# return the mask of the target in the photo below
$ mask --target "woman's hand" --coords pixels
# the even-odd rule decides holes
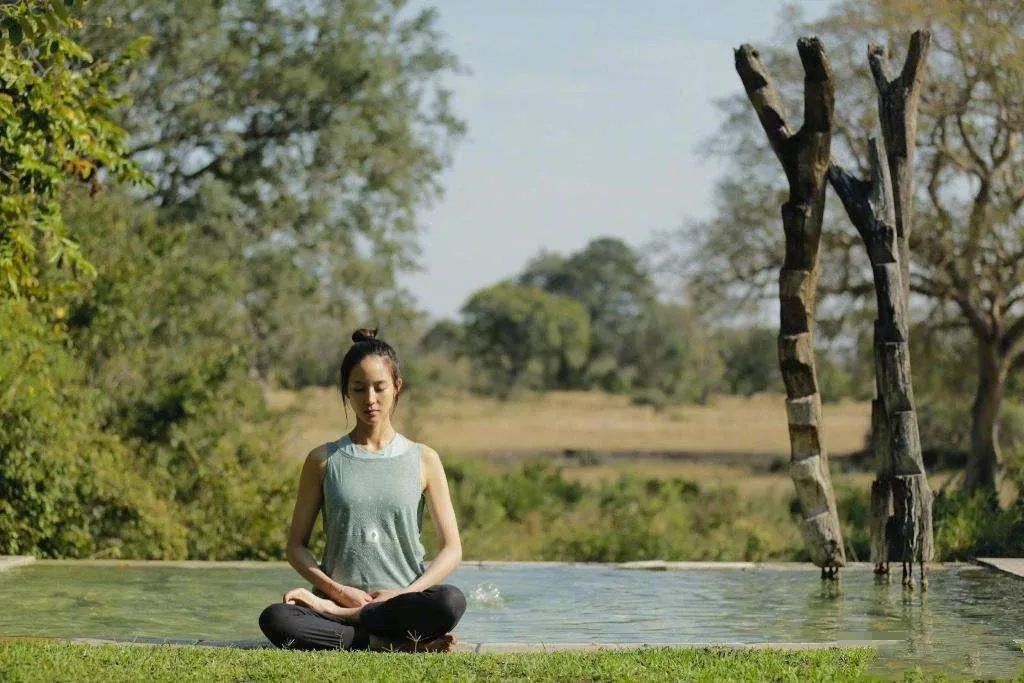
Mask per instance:
[[[405,593],[406,591],[398,589],[381,589],[370,592],[370,596],[373,598],[369,602],[382,602],[401,594]]]
[[[283,597],[283,602],[290,604],[296,604],[308,607],[318,612],[323,613],[327,612],[325,604],[326,600],[315,595],[306,588],[296,588],[285,593]]]
[[[342,585],[337,588],[331,589],[328,593],[328,597],[337,604],[346,607],[360,607],[365,604],[372,601],[371,595],[363,590],[349,586]]]

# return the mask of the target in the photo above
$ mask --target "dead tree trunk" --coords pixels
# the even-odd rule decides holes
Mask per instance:
[[[868,47],[868,60],[878,93],[879,117],[893,192],[898,253],[904,298],[909,299],[909,239],[913,225],[913,163],[916,144],[917,108],[930,41],[930,31],[918,30],[912,34],[906,59],[899,75],[893,76],[883,47],[873,44]]]
[[[924,564],[932,555],[931,492],[924,472],[912,386],[907,327],[907,300],[902,280],[891,179],[882,144],[874,137],[868,146],[872,177],[869,181],[859,180],[835,164],[830,170],[829,179],[865,244],[872,267],[878,307],[874,342],[877,397],[872,406],[873,444],[876,448],[876,480],[872,485],[872,559],[878,572],[886,571],[889,559],[898,559],[903,563],[903,585],[913,586],[912,563],[920,563],[922,585],[925,585]]]
[[[906,343],[907,308],[909,296],[909,241],[913,220],[913,163],[916,144],[917,107],[930,40],[929,31],[916,31],[911,38],[907,55],[900,74],[892,75],[883,47],[869,45],[868,59],[878,92],[878,106],[889,186],[876,189],[878,202],[889,196],[888,207],[874,206],[879,212],[874,219],[880,221],[892,220],[895,235],[884,234],[887,228],[880,224],[864,227],[851,217],[864,238],[875,274],[875,285],[879,300],[879,318],[875,326],[876,398],[872,406],[872,444],[875,454],[876,478],[871,491],[871,556],[877,573],[888,573],[888,560],[899,559],[903,564],[904,582],[912,584],[912,577],[908,574],[909,562],[921,562],[921,576],[924,583],[924,562],[932,558],[931,498],[920,453],[919,437],[914,437],[911,455],[913,462],[901,465],[900,460],[908,454],[893,451],[894,439],[900,439],[898,421],[908,417],[893,417],[900,406],[886,400],[892,393],[886,371],[890,343]],[[883,301],[885,289],[893,284],[880,280],[879,264],[890,263],[888,250],[899,267],[898,325],[887,320],[892,311]],[[916,414],[910,384],[909,352],[906,367],[907,398],[916,431]],[[893,476],[920,476],[915,486],[898,485]],[[912,496],[920,492],[913,500],[901,499],[899,493]],[[904,528],[904,521],[915,524],[914,529]],[[912,515],[912,520],[901,521],[904,515]],[[848,197],[842,197],[849,213]],[[866,197],[859,197],[863,210]],[[872,147],[872,155],[880,152]],[[873,169],[876,180],[880,174]]]
[[[835,577],[845,562],[845,552],[822,434],[821,404],[812,342],[818,273],[818,255],[830,151],[834,102],[834,85],[829,61],[818,38],[801,38],[797,45],[805,72],[804,124],[795,134],[787,122],[781,98],[757,52],[747,44],[735,50],[735,67],[789,183],[789,199],[781,208],[785,240],[785,259],[780,274],[780,334],[778,340],[780,367],[787,392],[787,409],[791,448],[790,469],[803,514],[802,531],[814,563],[822,569],[822,577]]]

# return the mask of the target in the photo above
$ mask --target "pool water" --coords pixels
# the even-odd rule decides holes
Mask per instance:
[[[930,590],[905,592],[897,578],[881,583],[866,569],[844,570],[839,586],[820,582],[817,569],[719,568],[670,571],[628,570],[606,565],[503,565],[478,567],[466,563],[447,579],[467,594],[469,607],[455,631],[463,641],[497,643],[719,643],[877,641],[878,654],[870,670],[884,674],[915,668],[969,677],[1010,677],[1024,670],[1024,657],[1017,642],[1024,638],[1024,580],[970,565],[947,565],[930,572]],[[289,588],[306,585],[291,569],[282,564],[201,568],[156,564],[142,566],[43,561],[0,573],[0,636],[143,637],[251,640],[263,638],[256,623],[259,612]]]

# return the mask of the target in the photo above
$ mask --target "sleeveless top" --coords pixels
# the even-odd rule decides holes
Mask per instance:
[[[323,513],[326,544],[322,566],[324,572],[339,583],[369,591],[381,588],[405,588],[424,572],[424,550],[420,537],[425,500],[420,487],[420,445],[397,433],[380,452],[371,451],[353,443],[348,435],[329,445],[323,484]]]

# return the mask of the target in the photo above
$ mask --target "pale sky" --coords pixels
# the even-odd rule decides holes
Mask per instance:
[[[645,0],[630,2],[606,0],[420,0],[438,8],[447,45],[473,73],[450,79],[455,109],[470,129],[455,149],[453,163],[441,177],[446,195],[420,216],[427,229],[421,236],[423,271],[401,279],[433,318],[454,317],[472,292],[516,273],[541,248],[568,254],[596,237],[615,236],[640,249],[656,234],[709,214],[714,183],[723,166],[703,158],[695,149],[719,125],[715,99],[743,91],[734,69],[732,49],[743,43],[769,45],[776,33],[783,0],[720,0],[716,2]],[[821,15],[832,3],[828,0],[803,0],[796,3],[810,19]]]

